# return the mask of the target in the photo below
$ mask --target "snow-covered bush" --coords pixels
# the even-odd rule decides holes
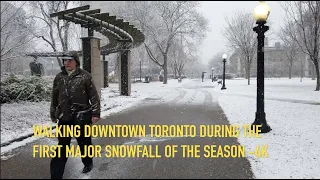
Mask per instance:
[[[15,102],[22,101],[33,101],[31,102],[40,101],[49,101],[51,97],[52,85],[52,83],[41,78],[42,77],[37,77],[35,76],[19,78],[14,75],[10,75],[9,77],[5,78],[5,80],[1,80],[1,91],[0,95],[1,103]]]

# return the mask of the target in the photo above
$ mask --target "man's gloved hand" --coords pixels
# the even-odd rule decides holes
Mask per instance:
[[[92,123],[94,123],[98,122],[100,118],[98,117],[92,117]]]
[[[53,123],[57,123],[57,119],[55,118],[51,118],[51,120]]]

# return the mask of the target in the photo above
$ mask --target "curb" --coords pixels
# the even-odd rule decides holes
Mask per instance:
[[[32,133],[30,133],[26,135],[13,139],[3,143],[2,142],[0,147],[4,147],[9,145],[15,142],[18,142],[23,141],[23,140],[33,136],[34,135],[33,131]],[[54,130],[56,127],[57,126],[52,126],[52,130]]]

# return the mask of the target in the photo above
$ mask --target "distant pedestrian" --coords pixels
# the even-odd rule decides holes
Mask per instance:
[[[202,83],[204,79],[204,73],[206,72],[202,72]]]

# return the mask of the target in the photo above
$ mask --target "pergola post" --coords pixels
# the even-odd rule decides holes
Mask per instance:
[[[103,71],[100,58],[100,39],[95,37],[84,37],[80,39],[82,39],[83,61],[83,69],[91,73],[93,81],[95,85],[99,95],[101,98],[101,89],[103,82]]]
[[[103,65],[104,69],[103,67],[104,71],[104,88],[109,87],[108,78],[108,61],[106,61],[105,56],[107,55],[103,54]]]
[[[119,83],[120,95],[129,96],[130,96],[131,92],[131,65],[130,61],[131,51],[129,50],[123,50],[119,52],[119,54],[118,58],[120,74],[119,79]]]

